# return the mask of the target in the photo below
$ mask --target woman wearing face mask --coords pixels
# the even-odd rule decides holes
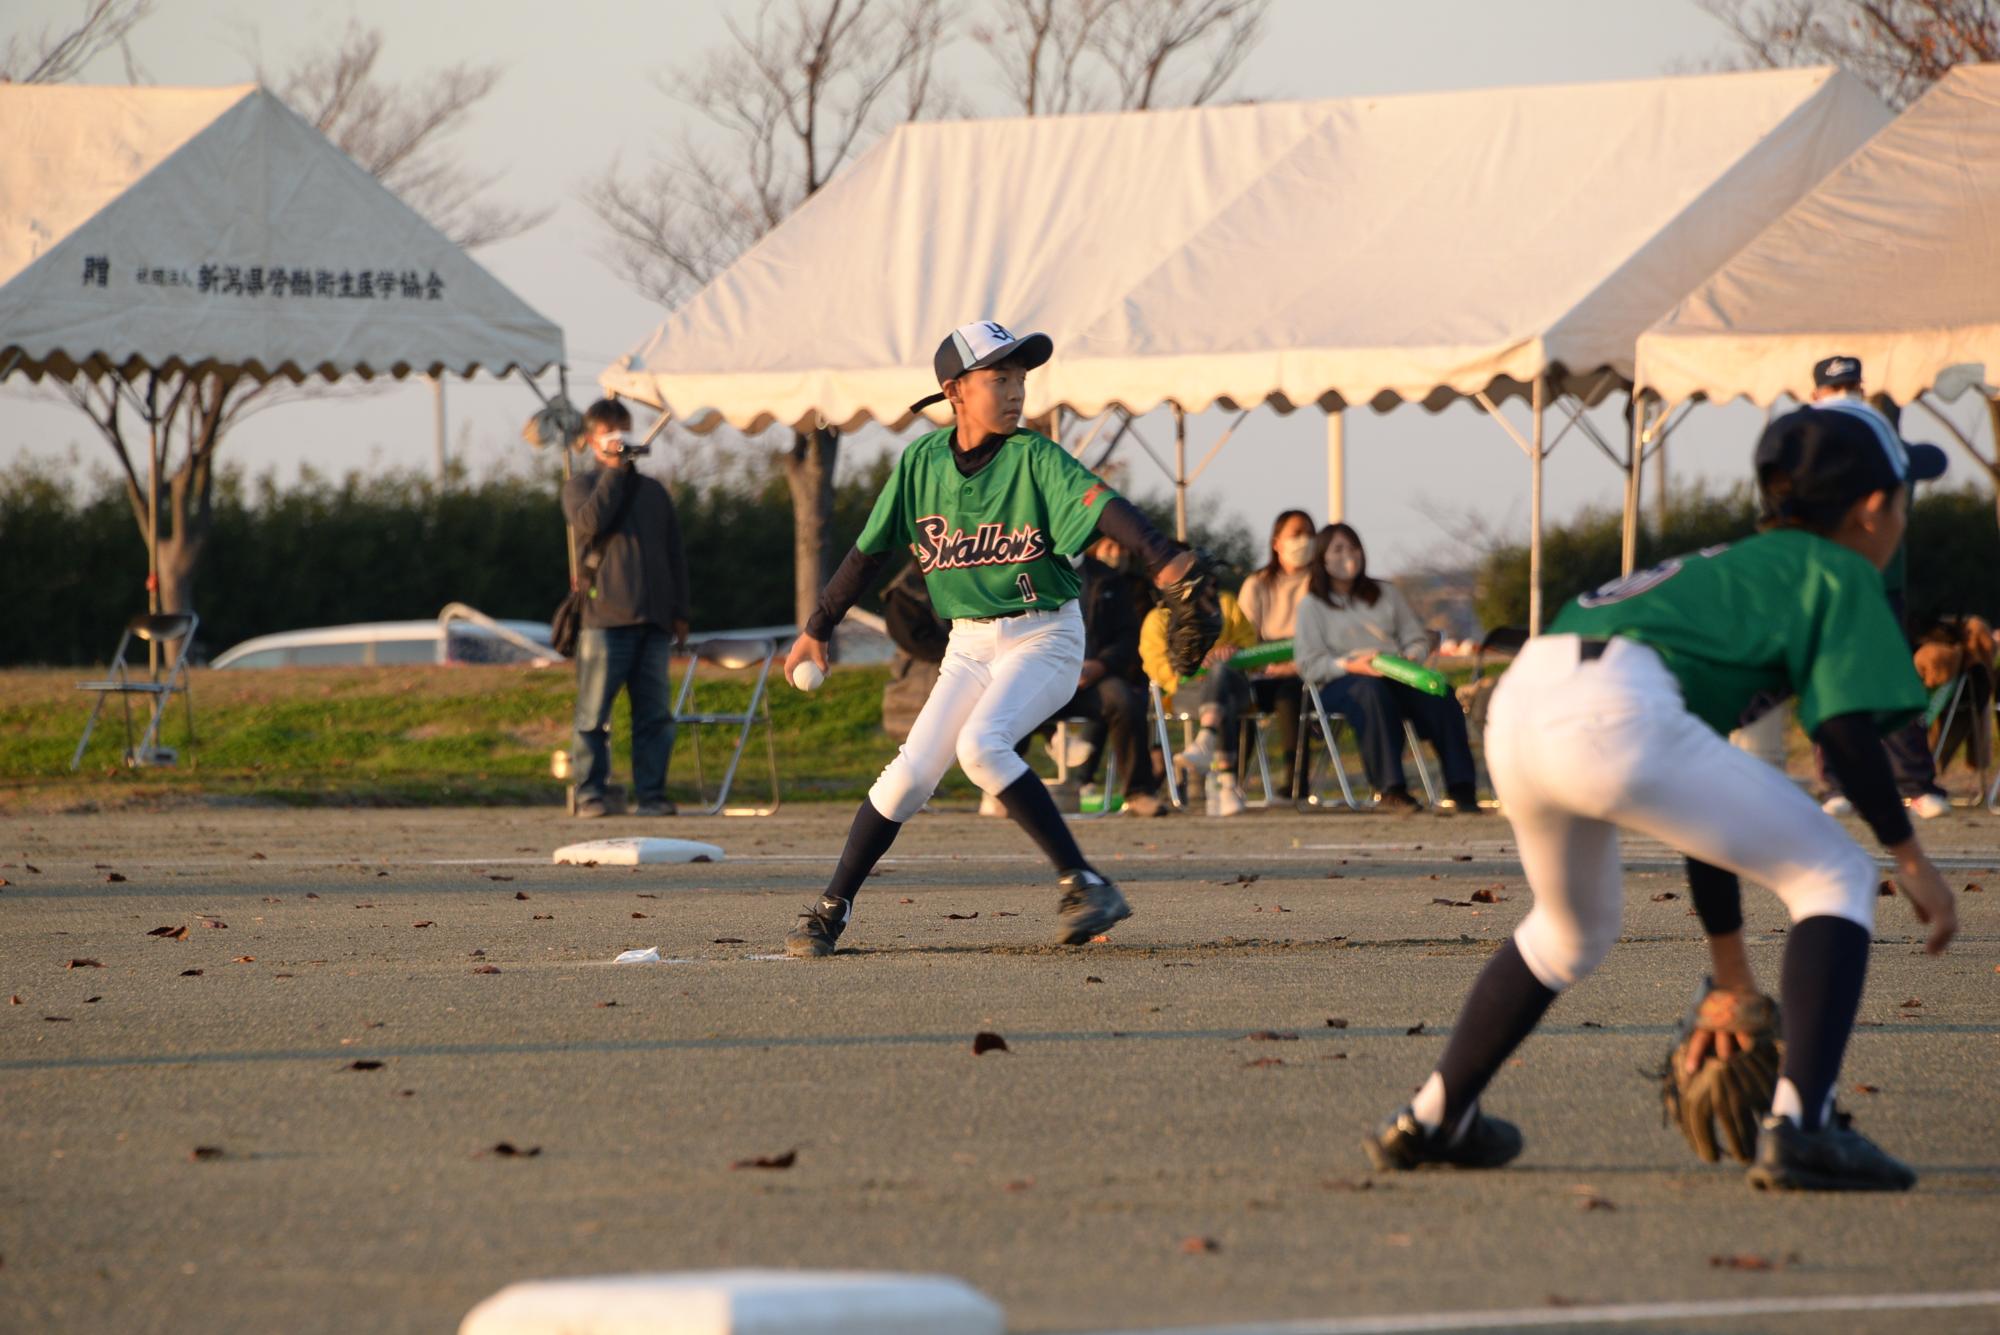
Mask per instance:
[[[1402,763],[1405,718],[1436,748],[1443,770],[1447,792],[1460,812],[1477,813],[1475,773],[1464,713],[1453,695],[1434,696],[1382,677],[1372,663],[1378,652],[1421,661],[1430,653],[1430,635],[1398,588],[1367,576],[1364,549],[1355,530],[1342,523],[1323,528],[1311,547],[1307,595],[1297,607],[1294,667],[1318,691],[1325,707],[1346,717],[1356,728],[1367,776],[1378,795],[1378,809],[1401,814],[1419,809],[1409,792]]]
[[[1314,536],[1314,523],[1307,513],[1297,509],[1282,511],[1274,521],[1266,563],[1245,580],[1238,594],[1238,604],[1255,629],[1260,643],[1294,637],[1296,616],[1307,587]],[[1273,782],[1282,791],[1290,790],[1303,688],[1293,663],[1272,664],[1251,681],[1257,710],[1271,719],[1266,735],[1278,752]],[[1308,786],[1303,774],[1297,784],[1301,792]]]

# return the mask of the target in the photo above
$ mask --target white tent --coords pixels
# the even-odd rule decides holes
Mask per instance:
[[[1542,408],[1561,394],[1591,402],[1630,380],[1636,336],[1889,119],[1877,98],[1851,76],[1825,69],[1140,113],[905,125],[826,187],[600,377],[604,389],[665,408],[694,429],[907,423],[909,403],[933,387],[929,360],[943,331],[983,314],[1053,335],[1056,355],[1030,382],[1028,411],[1232,407],[1423,403],[1533,397],[1535,438],[1515,437],[1531,458],[1538,555]],[[1338,415],[1330,419],[1330,471],[1337,471]]]
[[[1638,368],[1643,387],[1672,402],[1700,395],[1718,401],[1740,396],[1765,406],[1781,395],[1809,397],[1813,363],[1837,352],[1862,358],[1868,389],[1907,404],[1932,387],[1946,369],[1974,362],[2000,373],[2000,65],[1967,65],[1952,71],[1649,329],[1639,340]]]
[[[106,382],[131,400],[150,429],[149,572],[158,575],[160,381],[215,375],[230,381],[519,372],[539,396],[532,377],[564,361],[563,334],[269,92],[252,85],[212,89],[0,85],[0,375]]]
[[[230,367],[256,379],[524,371],[531,375],[563,361],[563,334],[269,93],[252,85],[217,89],[0,86],[0,372],[63,378]]]

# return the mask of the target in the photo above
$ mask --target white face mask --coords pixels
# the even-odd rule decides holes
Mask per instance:
[[[1330,576],[1338,580],[1352,580],[1359,574],[1361,563],[1359,557],[1349,553],[1337,553],[1329,551],[1325,560],[1326,568]]]
[[[1281,539],[1275,546],[1281,561],[1288,569],[1302,569],[1307,564],[1313,539],[1310,535],[1300,535]]]

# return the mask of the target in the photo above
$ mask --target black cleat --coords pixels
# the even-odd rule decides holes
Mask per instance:
[[[1502,1167],[1518,1156],[1525,1145],[1521,1132],[1511,1123],[1476,1111],[1469,1126],[1455,1142],[1447,1143],[1441,1132],[1428,1131],[1407,1105],[1363,1141],[1363,1147],[1377,1172],[1406,1171],[1430,1165],[1446,1165],[1459,1168],[1486,1169]]]
[[[1845,1191],[1906,1191],[1918,1181],[1915,1172],[1853,1129],[1846,1114],[1837,1112],[1825,1128],[1808,1132],[1783,1114],[1768,1114],[1760,1126],[1753,1163],[1746,1176],[1751,1184],[1761,1190]]]
[[[1127,902],[1115,885],[1093,870],[1084,868],[1067,872],[1060,880],[1061,895],[1058,913],[1060,928],[1058,943],[1068,945],[1084,944],[1130,916],[1132,912]]]
[[[852,914],[851,901],[824,894],[814,907],[800,914],[799,921],[784,939],[787,956],[802,958],[823,957],[835,954],[837,941]]]

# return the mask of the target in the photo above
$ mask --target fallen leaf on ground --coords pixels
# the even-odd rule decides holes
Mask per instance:
[[[1726,1255],[1711,1255],[1708,1264],[1713,1268],[1749,1271],[1768,1271],[1780,1268],[1782,1262],[1757,1254],[1742,1253]]]
[[[596,1008],[605,1008],[616,1007],[619,1003],[615,1000],[608,1000],[595,1003]]]
[[[1343,875],[1340,872],[1330,871],[1324,874],[1324,879],[1344,879]]]
[[[486,964],[475,967],[472,971],[476,974],[498,974],[502,971],[497,966],[490,964]]]
[[[636,897],[644,899],[656,899],[659,897],[657,893],[645,892],[637,892]]]
[[[1585,1211],[1616,1211],[1616,1205],[1608,1199],[1594,1194],[1583,1194],[1577,1198],[1578,1209]]]
[[[1600,1022],[1589,1020],[1580,1021],[1580,1027],[1598,1029],[1604,1028],[1604,1025]]]
[[[1434,898],[1430,902],[1433,906],[1437,905],[1457,907],[1469,907],[1472,901],[1458,901],[1447,898]]]
[[[86,958],[73,958],[65,965],[66,969],[88,968],[101,968],[106,967],[98,960]]]
[[[529,900],[530,896],[525,891],[517,891],[514,896],[514,900],[521,901]]]
[[[482,948],[477,948],[468,953],[470,958],[481,958],[485,956],[487,952]]]
[[[1669,891],[1651,895],[1651,902],[1669,902],[1677,900],[1679,897],[1676,892]]]
[[[494,874],[488,873],[487,879],[498,882],[512,882],[515,878],[510,875]]]
[[[1004,917],[1021,916],[1016,911],[994,911],[993,915],[995,918]]]
[[[1345,1029],[1349,1026],[1349,1022],[1346,1018],[1333,1017],[1325,1021],[1326,1027],[1337,1029]]]
[[[428,928],[435,925],[434,920],[422,920],[412,924],[413,928],[418,929]]]
[[[1425,1022],[1419,1022],[1405,1030],[1407,1036],[1413,1036],[1422,1034],[1425,1030]]]
[[[1963,889],[1963,893],[1983,893],[1983,885],[1977,882],[1968,882]]]
[[[798,1151],[794,1148],[776,1156],[760,1156],[731,1162],[731,1170],[753,1169],[770,1170],[790,1169],[796,1163]]]
[[[980,916],[978,910],[969,914],[949,913],[943,916],[950,920],[969,920],[976,919]]]
[[[307,892],[304,897],[309,900],[316,900],[320,898],[319,894],[315,892]]]
[[[1257,1068],[1280,1067],[1285,1065],[1284,1059],[1276,1057],[1263,1057],[1244,1062],[1245,1068]]]
[[[261,852],[252,852],[249,856],[249,860],[267,860],[266,855]]]
[[[554,915],[538,913],[531,915],[531,920],[535,921],[552,920]]]
[[[1880,1087],[1873,1084],[1861,1083],[1854,1086],[1855,1092],[1863,1094],[1877,1094],[1881,1092]]]
[[[1221,1250],[1221,1244],[1214,1238],[1202,1236],[1191,1236],[1182,1240],[1179,1246],[1181,1252],[1187,1254],[1203,1254],[1216,1253]]]
[[[225,1156],[225,1151],[219,1146],[198,1145],[190,1149],[189,1160],[196,1162],[210,1161],[220,1159]]]
[[[739,938],[716,938],[712,940],[712,944],[746,944],[746,940]]]
[[[22,998],[17,994],[11,994],[10,1004],[17,1006],[24,1004]]]
[[[649,918],[650,915],[637,911],[631,911],[630,918],[637,920],[643,920]]]
[[[1493,904],[1505,901],[1507,897],[1498,894],[1492,888],[1483,888],[1472,893],[1470,897],[1471,902],[1487,904]]]
[[[976,1056],[991,1051],[1010,1051],[1007,1041],[999,1034],[988,1031],[981,1031],[976,1034],[972,1043],[972,1051]]]
[[[255,957],[248,955],[243,955],[232,958],[233,963],[245,964],[255,962]]]
[[[1260,1030],[1246,1035],[1249,1041],[1271,1042],[1278,1041],[1298,1041],[1299,1037],[1298,1033],[1290,1031]]]
[[[71,1022],[71,1017],[54,1015],[43,1015],[43,1020],[47,1022]]]
[[[384,1062],[377,1060],[362,1059],[351,1062],[344,1069],[358,1071],[370,1071],[382,1069]]]
[[[500,1157],[536,1157],[543,1151],[541,1146],[518,1147],[510,1142],[503,1141],[495,1144],[488,1153]]]
[[[1912,997],[1907,999],[1900,1003],[1901,1008],[1907,1009],[1914,1008],[1920,1008],[1923,1004],[1920,999]]]
[[[1454,854],[1452,858],[1453,862],[1471,862],[1474,856],[1470,854]]]
[[[901,897],[898,901],[899,904],[905,904],[903,905],[913,904],[916,902],[913,898],[907,897]]]
[[[106,883],[121,883],[126,882],[128,878],[124,875],[115,871],[107,874],[104,879]]]
[[[149,936],[177,940],[185,940],[189,934],[189,929],[184,925],[178,926],[162,926],[151,930],[146,934]]]
[[[22,865],[25,870],[34,874],[41,874],[40,869],[32,864],[23,863]]]
[[[1100,977],[1096,976],[1087,976],[1083,981],[1087,984],[1102,984],[1104,980]]]
[[[203,969],[196,968],[182,971],[179,976],[182,977],[198,977],[203,976]]]

